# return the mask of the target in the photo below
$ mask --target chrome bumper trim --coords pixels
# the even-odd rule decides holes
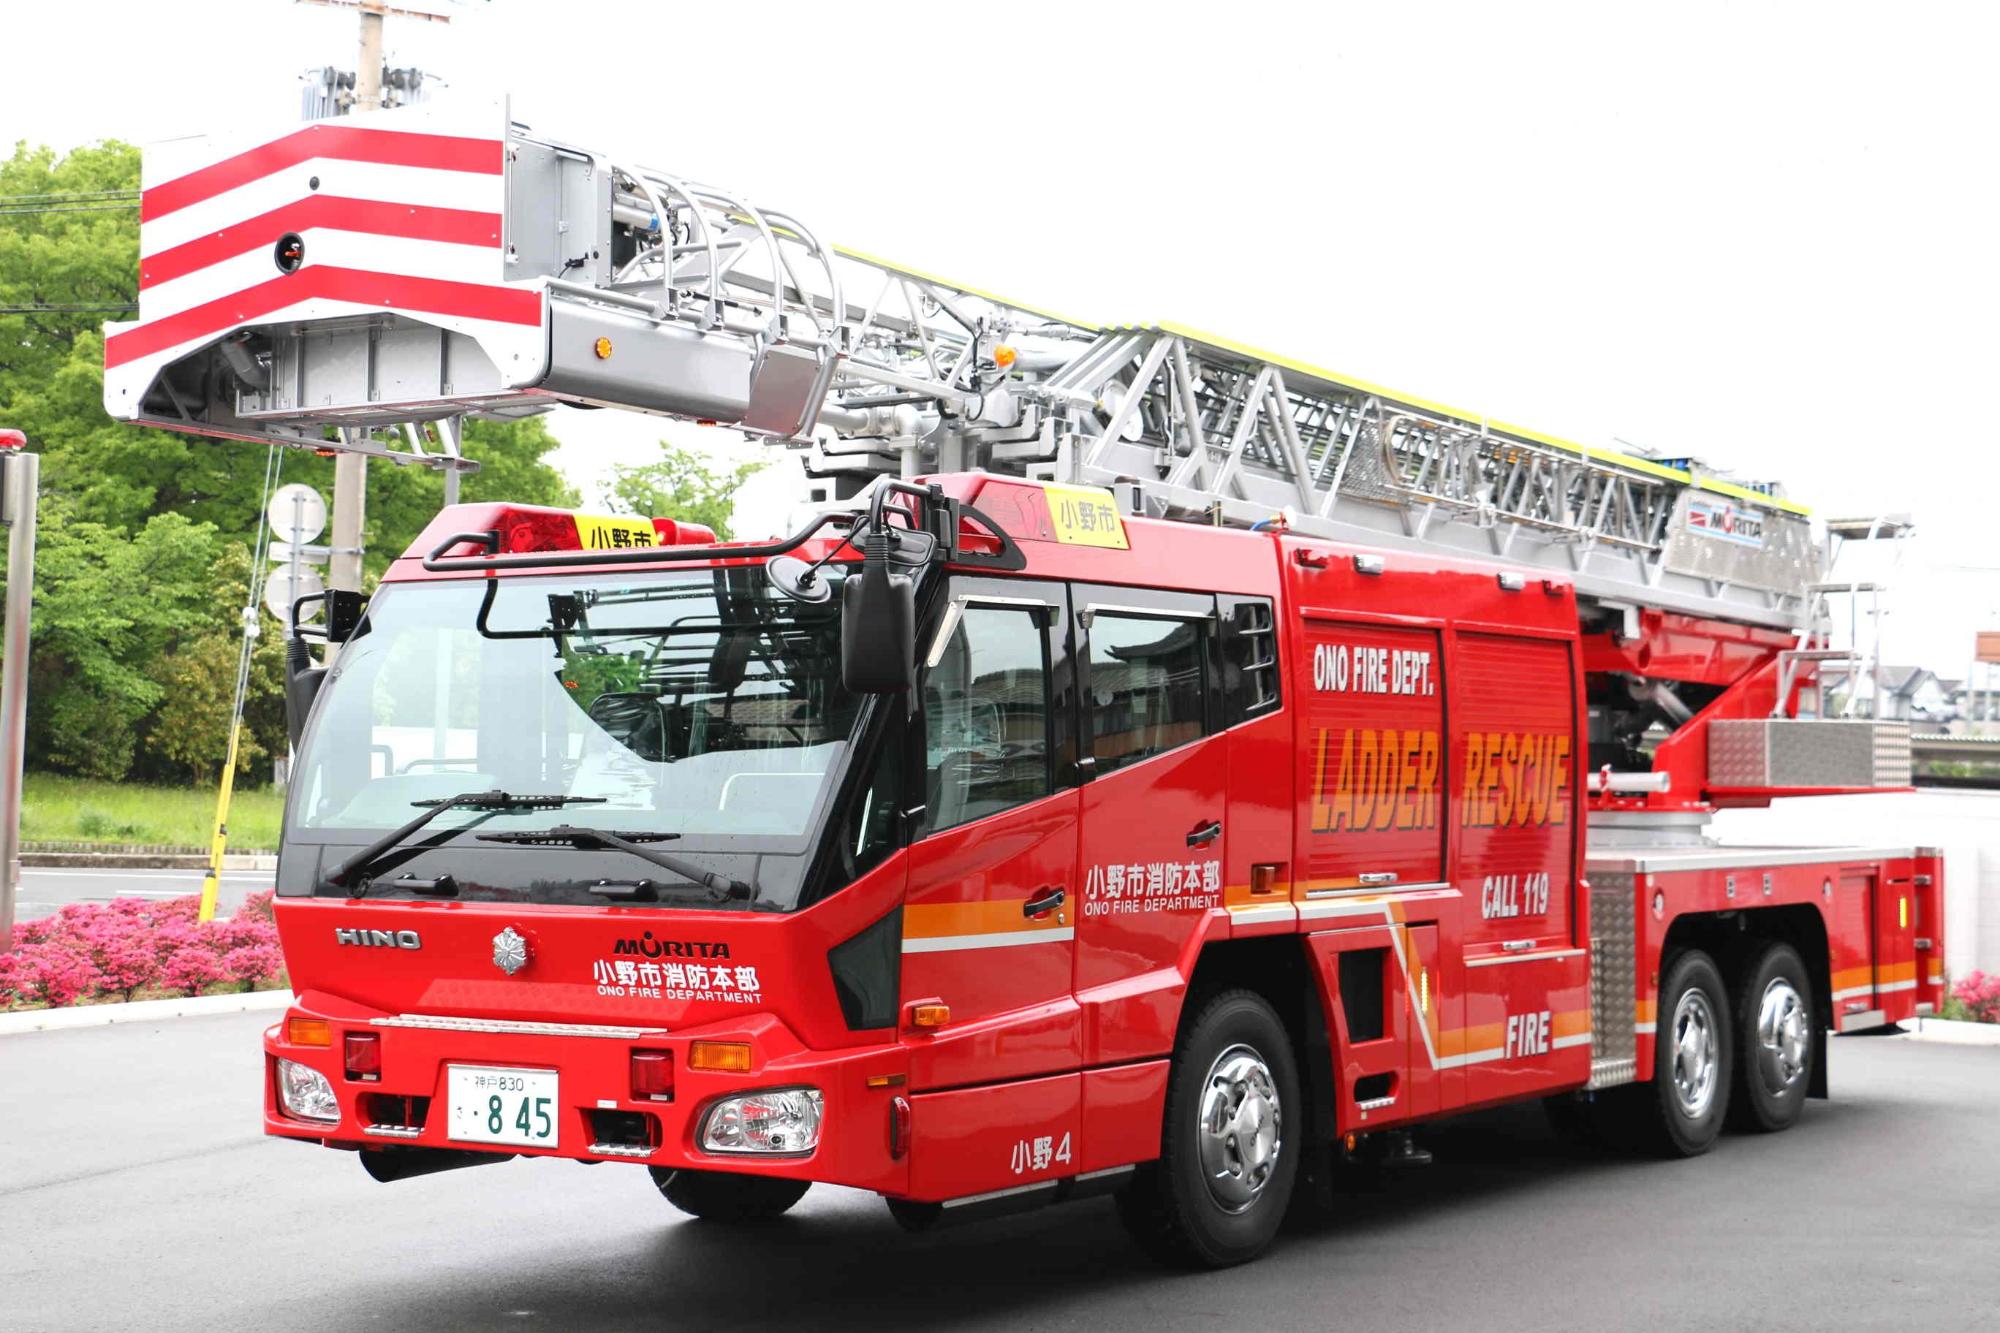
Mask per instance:
[[[426,1029],[448,1031],[602,1038],[628,1040],[666,1035],[666,1029],[625,1026],[573,1024],[474,1018],[434,1015],[406,1014],[370,1020],[372,1025],[380,1027]]]

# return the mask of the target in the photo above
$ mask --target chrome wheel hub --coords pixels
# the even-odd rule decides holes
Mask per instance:
[[[1805,1076],[1811,1053],[1811,1030],[1804,999],[1788,980],[1776,977],[1767,986],[1760,1003],[1757,1027],[1758,1047],[1758,1071],[1765,1089],[1773,1093],[1787,1092]]]
[[[1715,1012],[1705,992],[1693,988],[1682,995],[1676,1006],[1671,1029],[1671,1056],[1670,1073],[1679,1110],[1690,1119],[1700,1119],[1707,1113],[1715,1095],[1719,1069],[1719,1034]]]
[[[1204,1082],[1198,1130],[1199,1157],[1207,1187],[1214,1201],[1226,1212],[1240,1213],[1252,1205],[1270,1180],[1282,1150],[1280,1103],[1272,1073],[1255,1049],[1240,1045],[1227,1048],[1214,1062]]]

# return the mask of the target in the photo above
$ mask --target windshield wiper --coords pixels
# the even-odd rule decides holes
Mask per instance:
[[[545,830],[526,830],[476,835],[482,840],[514,844],[570,846],[581,849],[617,849],[639,857],[708,889],[710,898],[717,902],[753,896],[753,886],[742,881],[706,871],[682,858],[646,846],[643,842],[664,840],[677,836],[668,834],[630,834],[564,824]]]
[[[465,809],[498,812],[560,808],[571,803],[601,803],[609,798],[560,795],[514,795],[500,789],[460,794],[446,798],[412,802],[414,806],[428,807],[425,812],[346,859],[327,876],[327,882],[336,885],[346,884],[351,877],[364,872],[390,851],[435,819],[450,810]]]

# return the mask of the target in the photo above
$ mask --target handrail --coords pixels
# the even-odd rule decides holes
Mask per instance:
[[[802,546],[826,526],[843,520],[851,524],[857,516],[846,513],[822,514],[795,535],[777,542],[726,546],[704,545],[638,547],[602,551],[584,550],[446,557],[443,553],[459,543],[471,541],[498,547],[498,533],[461,533],[452,535],[423,558],[422,567],[429,572],[475,572],[489,570],[662,563],[720,559],[754,559],[786,554]]]

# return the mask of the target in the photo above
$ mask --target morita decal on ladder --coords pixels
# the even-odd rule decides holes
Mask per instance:
[[[850,251],[832,250],[793,216],[696,182],[533,134],[493,103],[429,103],[246,140],[192,138],[147,150],[139,319],[107,325],[105,400],[112,415],[178,430],[425,459],[454,456],[463,415],[517,415],[565,402],[640,410],[729,426],[802,450],[845,500],[879,477],[967,469],[1114,488],[1129,511],[1246,527],[1279,519],[1296,532],[1389,547],[1494,557],[1573,582],[1582,598],[1614,618],[1635,608],[1710,617],[1795,633],[1812,629],[1825,559],[1804,510],[1770,488],[1721,480],[1692,459],[1658,460],[1591,448],[1412,397],[1180,326],[1110,327],[1070,319]]]

